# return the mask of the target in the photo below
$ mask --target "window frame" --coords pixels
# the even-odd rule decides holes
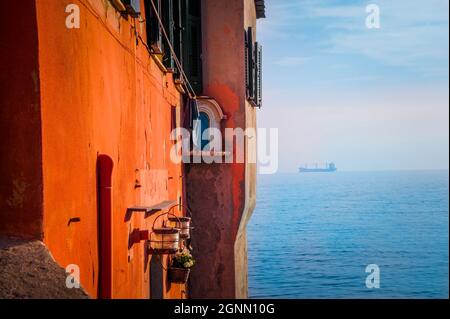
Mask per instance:
[[[163,36],[162,31],[155,13],[152,6],[150,2],[154,3],[160,17],[162,16],[162,11],[161,0],[145,0],[144,6],[145,14],[146,25],[147,43],[150,48],[154,54],[163,54]]]

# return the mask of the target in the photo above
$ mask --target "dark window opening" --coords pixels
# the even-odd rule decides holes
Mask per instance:
[[[201,17],[201,0],[189,0],[189,9],[188,11],[191,16]]]
[[[173,0],[173,11],[174,33],[174,40],[173,44],[174,50],[178,58],[180,63],[183,64],[183,55],[181,54],[183,51],[183,46],[182,42],[183,34],[183,16],[182,14],[183,10],[182,1],[184,0]],[[178,74],[179,76],[179,71]]]
[[[178,128],[177,117],[177,107],[175,106],[171,106],[171,134]],[[173,140],[172,142],[174,145],[177,141],[178,140]],[[176,137],[177,139],[179,138],[177,137]]]
[[[184,29],[182,42],[184,43],[183,56],[183,66],[187,76],[196,94],[201,94],[202,88],[202,63],[201,59],[202,45],[201,12],[201,0],[186,0],[182,2],[184,16],[183,29]]]
[[[198,34],[197,34],[195,26],[194,25],[191,29],[191,34],[192,34],[191,38],[192,42],[192,49],[190,53],[189,60],[189,61],[191,65],[191,76],[194,77],[198,77],[199,75],[199,61],[197,58],[199,54],[198,49]]]
[[[200,95],[202,91],[202,63],[201,59],[202,47],[201,18],[201,0],[146,0],[145,5],[147,36],[147,41],[153,52],[151,53],[162,54],[162,60],[166,68],[174,70],[176,77],[180,77],[180,72],[175,63],[174,57],[170,49],[169,42],[172,44],[174,51],[190,83],[196,94]],[[168,41],[164,36],[156,15],[151,5],[151,1],[154,3],[168,36]]]
[[[170,43],[174,44],[174,33],[173,0],[162,0],[162,18],[163,24],[168,36]],[[163,62],[166,68],[174,71],[175,67],[173,56],[171,52],[169,43],[164,37],[163,46]]]
[[[209,144],[210,140],[208,139],[204,139],[204,135],[203,135],[206,130],[210,128],[210,119],[208,115],[204,112],[200,112],[199,116],[200,128],[200,133],[199,140],[202,142],[197,144],[201,145],[201,150],[204,150],[207,145]]]
[[[138,18],[140,14],[140,0],[124,0],[122,1],[126,9],[127,13],[128,14],[135,18]]]
[[[153,52],[158,54],[162,53],[162,37],[163,39],[162,31],[159,24],[158,20],[157,15],[153,9],[153,7],[150,2],[154,2],[153,3],[160,16],[161,16],[162,7],[161,6],[161,0],[146,0],[145,5],[146,27],[147,37],[147,41]]]

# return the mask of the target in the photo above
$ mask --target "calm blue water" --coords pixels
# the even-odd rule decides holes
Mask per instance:
[[[448,184],[449,180],[448,171],[415,171],[411,172],[348,172],[266,175],[258,176],[258,193],[257,207],[248,227],[249,271],[249,296],[253,298],[449,298],[448,282],[449,220]],[[366,276],[365,269],[368,264],[377,264],[380,268],[380,289],[368,289],[365,284]]]

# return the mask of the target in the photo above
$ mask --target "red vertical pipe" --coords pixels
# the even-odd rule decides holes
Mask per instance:
[[[98,223],[99,245],[99,273],[98,296],[102,299],[112,299],[112,213],[112,181],[113,161],[108,155],[99,155],[97,159],[97,181],[98,203]]]

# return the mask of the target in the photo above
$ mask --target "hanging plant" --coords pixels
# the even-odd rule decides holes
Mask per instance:
[[[172,266],[176,268],[188,268],[186,269],[192,268],[195,264],[195,260],[192,255],[190,251],[186,248],[183,249],[178,251],[174,256],[172,260]]]
[[[174,283],[178,283],[185,284],[187,281],[190,273],[190,269],[195,265],[195,260],[191,253],[188,249],[184,248],[184,249],[178,251],[172,258],[171,265],[168,269],[168,278],[170,282]]]

